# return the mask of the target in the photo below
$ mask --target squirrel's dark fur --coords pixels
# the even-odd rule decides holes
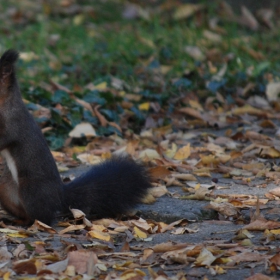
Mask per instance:
[[[87,216],[109,217],[125,213],[139,202],[151,186],[144,167],[125,157],[115,157],[91,168],[88,172],[67,184],[62,182],[54,160],[44,137],[40,129],[28,111],[22,100],[16,78],[14,65],[18,58],[18,53],[13,50],[7,50],[0,59],[0,152],[5,161],[4,171],[0,179],[0,202],[5,210],[29,223],[37,219],[47,224],[51,223],[58,212],[66,213],[71,208],[81,209]]]

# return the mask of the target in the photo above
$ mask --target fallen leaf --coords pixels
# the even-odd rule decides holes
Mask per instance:
[[[138,227],[134,227],[133,230],[134,228],[134,236],[138,238],[143,239],[147,238],[147,234],[139,229]]]
[[[203,9],[204,9],[204,5],[198,4],[182,4],[184,5],[180,5],[175,11],[173,15],[173,19],[178,20],[185,19],[191,16],[197,12]]]
[[[59,234],[65,234],[65,233],[74,231],[84,229],[85,227],[85,225],[83,224],[81,225],[71,225],[64,229],[60,231],[59,230]]]
[[[90,137],[96,136],[96,133],[94,129],[90,123],[81,123],[77,125],[76,125],[74,129],[73,130],[69,132],[69,136],[73,138]]]
[[[187,159],[190,155],[191,154],[190,143],[187,144],[187,145],[181,148],[175,153],[174,158],[176,160],[182,160]]]
[[[216,258],[210,251],[203,247],[198,257],[196,258],[195,265],[200,266],[210,266],[216,259]]]
[[[156,159],[160,159],[161,158],[157,151],[153,149],[146,149],[142,151],[141,151],[139,155],[139,158],[142,159],[146,158],[150,160]]]
[[[280,228],[280,222],[274,221],[269,221],[263,218],[260,218],[256,220],[247,225],[244,226],[243,229],[259,231],[262,231],[268,229],[275,229]]]
[[[209,207],[210,208],[214,210],[219,212],[221,214],[228,217],[236,216],[238,213],[238,209],[235,207],[230,203],[224,202],[220,203],[216,203],[211,201]]]

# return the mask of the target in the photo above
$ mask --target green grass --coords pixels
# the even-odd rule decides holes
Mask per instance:
[[[2,5],[0,24],[1,41],[0,52],[11,47],[25,53],[33,52],[38,57],[29,61],[23,60],[18,64],[20,81],[24,96],[27,99],[53,109],[57,100],[39,86],[41,82],[49,83],[51,79],[71,89],[78,85],[83,89],[88,83],[110,82],[110,77],[116,77],[126,82],[125,92],[129,93],[138,92],[144,96],[141,102],[156,101],[168,112],[175,110],[169,99],[184,94],[189,90],[199,93],[203,91],[202,97],[215,94],[213,88],[206,88],[206,84],[211,78],[223,65],[226,55],[231,54],[235,57],[230,61],[223,82],[226,86],[218,84],[220,91],[226,96],[231,94],[236,86],[244,86],[250,81],[266,85],[265,73],[279,73],[279,31],[265,29],[257,32],[253,32],[234,23],[220,21],[219,25],[226,33],[221,35],[221,42],[214,42],[205,38],[204,31],[209,29],[206,21],[216,15],[217,7],[211,6],[205,14],[204,24],[197,26],[193,17],[185,20],[177,21],[171,19],[163,13],[151,16],[149,20],[141,19],[126,20],[122,18],[123,1],[77,1],[82,8],[90,5],[94,12],[85,11],[72,16],[58,14],[57,0],[51,5],[43,7],[30,1],[25,1],[11,1]],[[56,129],[50,137],[59,138],[60,144],[71,128],[86,116],[82,109],[70,99],[61,101],[68,110],[68,122],[62,121],[66,117],[54,111],[51,124]],[[111,121],[119,121],[117,116],[122,113],[122,108],[114,103],[121,101],[110,93],[94,92],[95,97],[103,101],[102,110]],[[131,111],[135,116],[131,128],[139,132],[149,112],[138,111],[138,103],[134,101],[135,105]],[[185,46],[198,46],[208,59],[199,62],[189,56],[185,50]],[[191,80],[191,85],[183,86],[174,84],[174,80],[183,77]],[[100,128],[100,135],[114,132],[113,128],[106,130]],[[168,73],[160,74],[160,66],[169,67]],[[78,97],[88,96],[88,89],[78,93]],[[97,119],[85,119],[94,125],[98,126]],[[18,10],[11,18],[11,8]],[[56,36],[60,36],[57,41],[50,42]],[[170,123],[171,119],[166,118],[163,123]],[[258,50],[263,56],[255,57]],[[217,53],[217,60],[211,53]],[[261,89],[258,94],[264,94]],[[59,144],[52,147],[58,148]]]

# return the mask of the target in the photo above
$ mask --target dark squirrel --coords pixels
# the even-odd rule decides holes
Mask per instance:
[[[69,183],[64,184],[61,179],[56,164],[45,139],[39,127],[27,109],[22,100],[20,90],[17,82],[14,65],[18,58],[18,53],[13,50],[7,50],[0,59],[0,152],[5,161],[3,174],[0,179],[0,202],[3,208],[23,221],[27,224],[32,222],[36,219],[48,224],[52,223],[58,213],[68,213],[70,207],[82,210],[87,216],[102,217],[112,217],[125,213],[139,203],[151,186],[149,178],[144,167],[125,157],[115,157],[91,168],[88,172]]]

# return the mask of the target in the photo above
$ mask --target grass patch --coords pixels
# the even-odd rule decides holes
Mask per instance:
[[[43,6],[27,1],[10,1],[1,7],[1,52],[9,48],[14,48],[27,55],[19,64],[19,75],[24,97],[36,104],[51,108],[53,118],[47,122],[55,129],[49,134],[49,140],[58,138],[61,144],[69,131],[81,120],[87,120],[98,128],[98,120],[91,116],[72,100],[66,97],[60,92],[51,93],[41,83],[48,84],[52,80],[75,91],[79,98],[84,98],[93,104],[103,105],[101,111],[111,121],[120,123],[119,115],[128,111],[132,115],[128,127],[139,133],[147,117],[153,110],[144,111],[139,109],[139,104],[146,102],[157,102],[166,114],[161,123],[171,123],[170,113],[174,112],[176,106],[181,106],[175,99],[189,92],[195,92],[202,100],[219,92],[229,99],[239,85],[243,87],[250,82],[257,83],[255,93],[263,95],[268,73],[278,76],[279,70],[279,31],[266,29],[255,32],[240,26],[236,23],[224,21],[219,15],[217,29],[208,24],[217,14],[218,7],[214,6],[207,7],[199,16],[195,15],[182,20],[174,20],[171,15],[176,7],[166,11],[162,5],[155,8],[148,5],[141,7],[142,16],[128,20],[123,17],[123,12],[127,10],[126,3],[118,1],[80,1],[64,7],[62,2],[46,2]],[[97,85],[105,81],[109,91],[90,90],[85,87],[91,83]],[[202,57],[200,60],[185,49],[192,46],[201,51]],[[131,101],[126,98],[126,93],[141,94],[141,101]],[[213,81],[213,78],[218,72],[227,62],[227,69],[219,80]],[[122,83],[120,87],[112,91],[112,77],[120,79]],[[100,135],[117,132],[112,127],[99,129]],[[55,108],[58,103],[67,108],[67,113],[63,113]],[[132,108],[123,108],[122,100],[132,102]],[[58,149],[61,145],[54,145]],[[153,12],[148,15],[152,8]]]

